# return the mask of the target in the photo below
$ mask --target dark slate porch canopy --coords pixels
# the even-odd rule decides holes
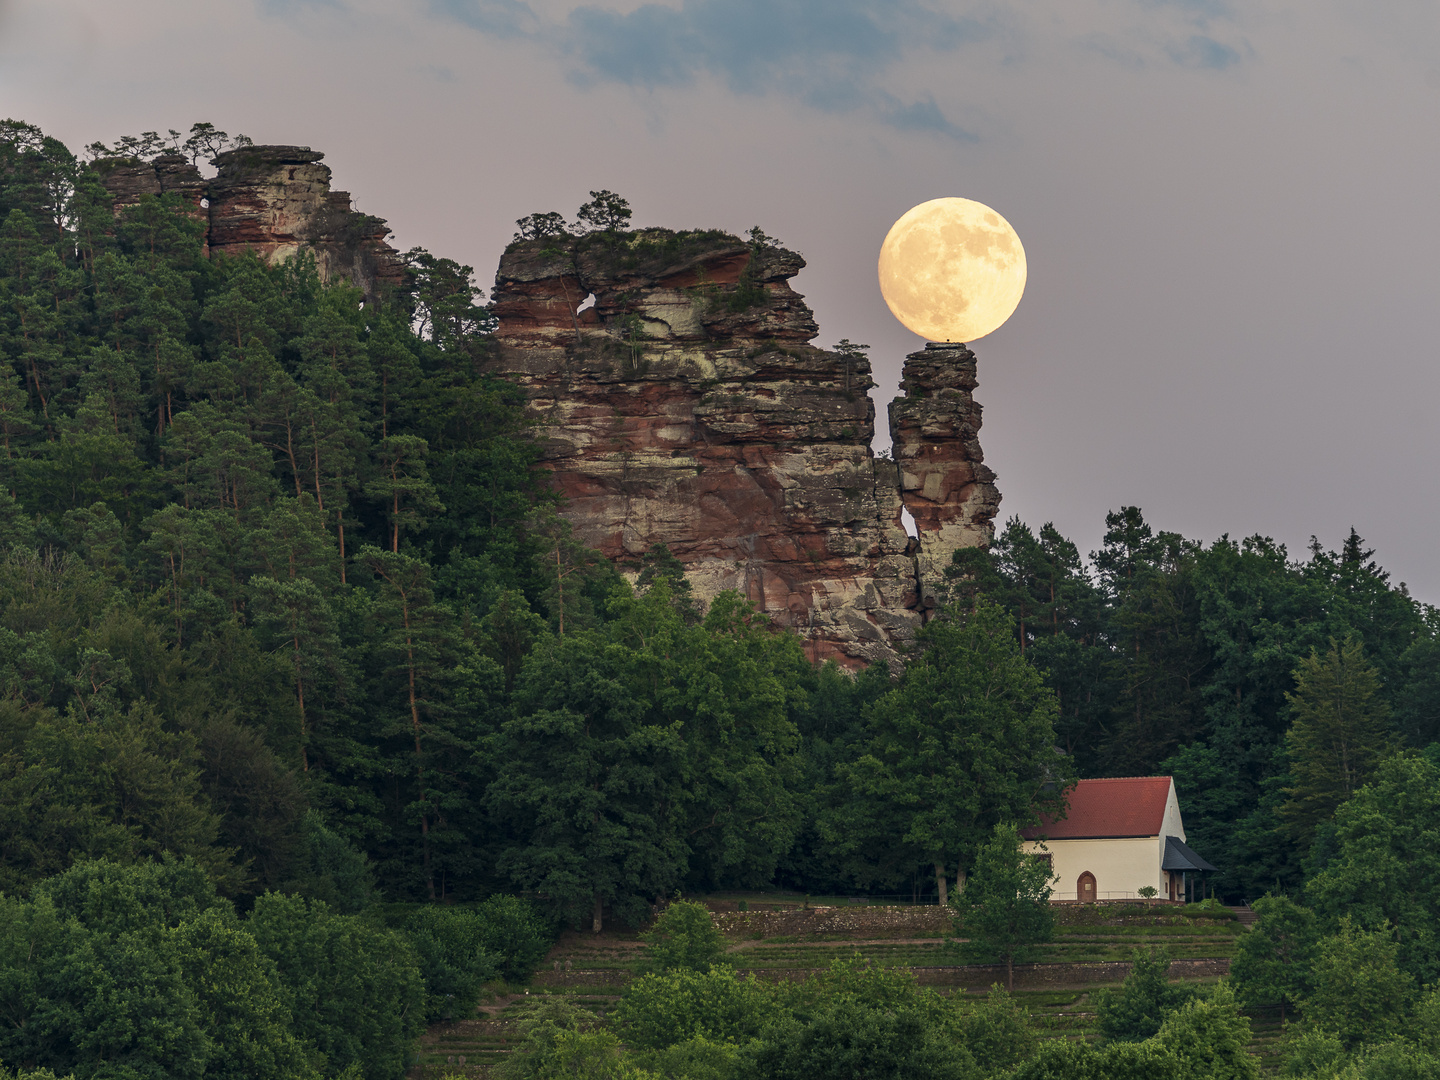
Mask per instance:
[[[1199,856],[1177,837],[1167,835],[1165,851],[1161,868],[1167,871],[1215,871],[1218,869]]]

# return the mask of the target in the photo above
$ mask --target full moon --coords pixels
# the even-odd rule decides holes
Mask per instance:
[[[912,332],[933,341],[969,342],[999,329],[1015,310],[1024,291],[1027,275],[1025,252],[1016,232],[1002,216],[983,203],[952,197],[926,201],[907,212],[892,226],[881,247],[878,267],[880,290],[893,315]]]

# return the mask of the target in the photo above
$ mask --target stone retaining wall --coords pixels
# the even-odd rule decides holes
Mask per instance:
[[[881,937],[940,937],[952,929],[952,911],[938,906],[857,906],[850,907],[824,907],[773,911],[728,911],[712,912],[713,921],[726,936],[739,939],[835,934]]]

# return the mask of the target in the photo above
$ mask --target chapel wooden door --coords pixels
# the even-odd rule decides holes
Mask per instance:
[[[1083,903],[1094,903],[1097,895],[1096,886],[1096,880],[1093,874],[1087,871],[1079,876],[1077,888],[1077,899]]]

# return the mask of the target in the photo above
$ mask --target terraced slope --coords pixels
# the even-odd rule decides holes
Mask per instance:
[[[945,993],[981,994],[1004,974],[1000,967],[969,965],[946,935],[951,926],[947,913],[932,906],[807,905],[803,899],[754,898],[741,911],[736,900],[711,902],[717,922],[730,940],[729,962],[740,971],[752,971],[763,978],[799,979],[838,960],[860,956],[882,966],[912,968],[921,982]],[[1016,995],[1042,1029],[1054,1037],[1083,1038],[1095,1035],[1095,994],[1100,988],[1119,985],[1127,972],[1133,948],[1166,946],[1174,959],[1172,974],[1186,981],[1212,981],[1225,973],[1244,927],[1231,913],[1196,918],[1170,906],[1068,905],[1057,910],[1057,935],[1032,964],[1016,966]],[[645,951],[635,933],[611,930],[599,935],[569,931],[560,938],[532,980],[528,994],[559,994],[602,1015],[611,1009]],[[527,997],[524,992],[504,994],[482,1005],[478,1017],[431,1028],[412,1076],[424,1080],[450,1074],[479,1077],[512,1046],[517,1036],[515,1020]],[[1279,1018],[1257,1018],[1255,1051],[1274,1057]]]

